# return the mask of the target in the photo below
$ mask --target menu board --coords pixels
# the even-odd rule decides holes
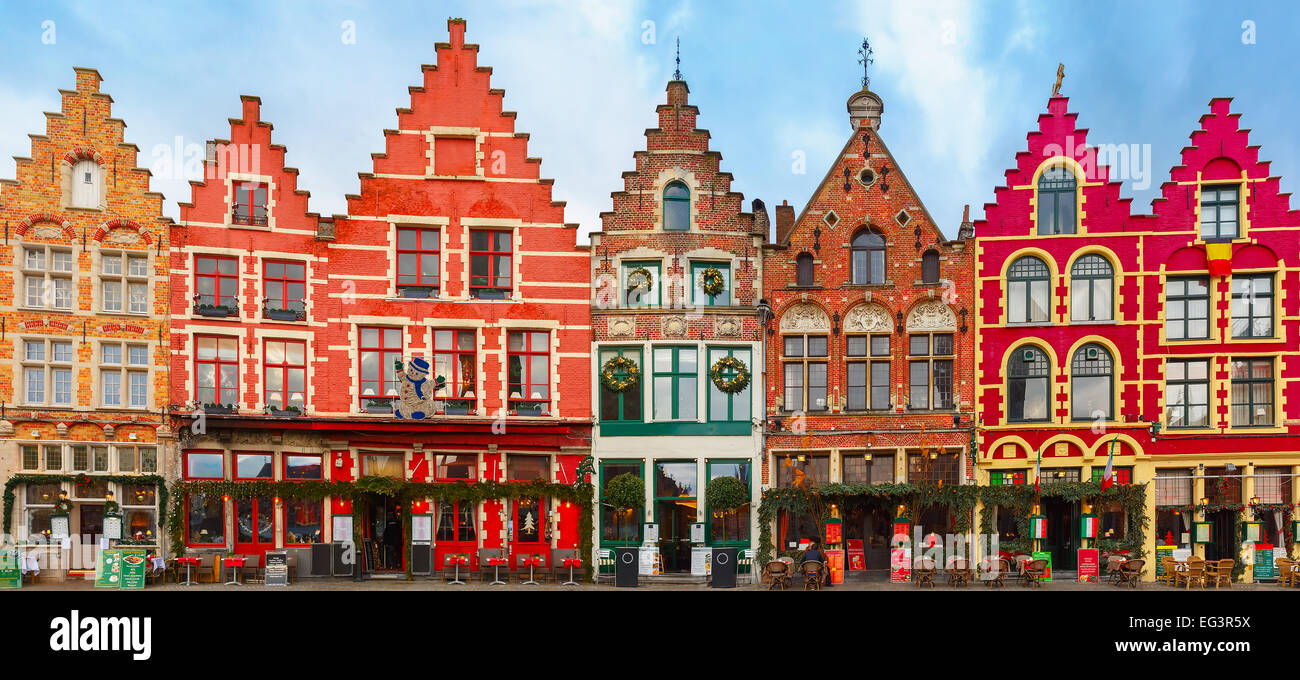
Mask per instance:
[[[706,576],[711,574],[712,560],[712,548],[707,547],[693,546],[691,554],[691,574],[695,576]]]
[[[351,543],[353,540],[353,515],[336,514],[332,516],[332,540],[337,543]]]
[[[705,541],[705,523],[691,523],[691,542],[697,544],[703,544]]]
[[[643,523],[643,544],[648,545],[659,543],[659,525],[656,523]]]
[[[103,538],[107,540],[122,540],[122,516],[115,514],[107,514],[103,516],[102,522]]]
[[[863,544],[863,540],[859,539],[849,539],[847,542],[847,566],[848,570],[857,571],[861,571],[865,570],[865,557]]]
[[[288,581],[287,552],[283,551],[269,551],[265,553],[265,570],[264,585],[269,586],[288,586]]]
[[[901,535],[903,540],[896,540],[892,543],[890,560],[891,570],[891,583],[905,583],[909,580],[912,563],[912,553],[910,541],[906,540],[910,530],[910,521],[901,518],[893,523],[893,534],[896,539]]]
[[[1274,578],[1274,570],[1273,549],[1256,547],[1254,551],[1254,564],[1252,573],[1254,578]]]
[[[638,575],[659,575],[661,560],[658,550],[653,548],[643,548],[638,551],[639,555]],[[647,527],[658,525],[646,525]]]
[[[844,582],[845,550],[841,549],[828,549],[824,551],[830,576],[830,582],[833,584],[841,584]]]
[[[100,550],[96,564],[94,588],[120,588],[122,576],[122,551],[116,549]]]
[[[21,559],[19,551],[14,549],[0,551],[0,589],[17,589],[22,587]]]
[[[427,544],[431,542],[432,538],[432,516],[428,514],[417,514],[411,516],[412,526],[412,542],[416,544]]]
[[[842,523],[837,520],[826,523],[825,528],[825,539],[827,544],[837,544],[842,542]]]
[[[1099,575],[1099,550],[1095,548],[1082,548],[1078,550],[1078,582],[1097,582]]]
[[[1042,552],[1036,551],[1031,554],[1032,560],[1038,560],[1042,559],[1047,561],[1047,567],[1044,576],[1039,580],[1043,582],[1052,582],[1052,554],[1048,552]]]
[[[1164,577],[1164,570],[1163,557],[1169,557],[1173,558],[1174,551],[1177,547],[1173,545],[1157,545],[1155,550],[1156,562],[1156,578]]]
[[[66,537],[70,536],[69,525],[69,516],[65,514],[63,515],[52,515],[50,518],[50,535],[53,537]]]
[[[121,575],[120,588],[126,590],[140,590],[145,587],[146,577],[148,566],[147,553],[146,549],[124,549],[119,551],[121,563]]]

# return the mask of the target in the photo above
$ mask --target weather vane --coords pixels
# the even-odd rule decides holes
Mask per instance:
[[[680,69],[680,37],[678,36],[676,40],[676,68],[674,74],[674,80],[678,81],[682,80],[682,75]]]
[[[1058,63],[1058,68],[1055,81],[1052,92],[1052,96],[1059,96],[1060,90],[1064,76],[1065,76],[1064,67],[1063,63]]]
[[[869,89],[869,65],[875,62],[872,57],[873,51],[869,44],[868,40],[864,37],[861,47],[858,51],[860,58],[857,62],[863,66],[862,86],[864,90]]]

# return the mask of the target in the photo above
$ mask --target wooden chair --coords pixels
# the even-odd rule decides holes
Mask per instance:
[[[931,558],[922,557],[916,564],[913,575],[916,587],[920,587],[924,585],[929,585],[932,589],[935,584],[935,578],[937,574],[937,570],[936,566]]]
[[[287,582],[291,584],[298,578],[298,559],[299,553],[295,550],[291,550],[287,552],[286,563],[286,574]]]
[[[1120,583],[1121,569],[1124,562],[1123,558],[1113,555],[1108,556],[1104,575],[1102,576],[1109,578],[1112,584]]]
[[[550,582],[558,584],[567,581],[569,577],[569,568],[563,566],[565,559],[573,558],[577,558],[578,554],[578,549],[553,549],[551,553],[549,574]],[[576,568],[572,571],[575,579],[578,579],[583,570]]]
[[[1031,587],[1041,587],[1041,579],[1046,576],[1048,565],[1048,561],[1044,559],[1036,559],[1026,563],[1022,579],[1027,586]]]
[[[814,560],[810,560],[801,563],[800,568],[804,576],[804,590],[821,590],[825,576],[825,566],[822,562]]]
[[[962,559],[954,559],[945,571],[949,577],[948,585],[954,587],[960,586],[964,587],[970,584],[971,576],[967,561]]]
[[[1226,584],[1230,589],[1232,585],[1232,572],[1235,565],[1235,561],[1231,559],[1222,559],[1215,562],[1207,562],[1204,574],[1204,586],[1207,587],[1212,582],[1217,590],[1221,584]]]
[[[203,582],[205,572],[207,575],[207,582],[212,583],[220,583],[220,575],[221,565],[217,555],[213,553],[200,554],[200,563],[196,570],[198,582]]]
[[[997,572],[990,578],[984,579],[984,584],[988,587],[1005,587],[1005,580],[1007,576],[1014,568],[1011,560],[1004,558],[997,559]]]
[[[1300,576],[1300,572],[1296,572],[1297,566],[1297,562],[1288,558],[1280,558],[1276,560],[1276,565],[1279,573],[1278,580],[1278,584],[1285,587],[1293,587],[1297,585],[1297,577]]]
[[[264,583],[264,577],[262,576],[263,560],[263,554],[251,554],[242,556],[245,558],[244,566],[240,568],[240,576],[242,581],[246,583]]]
[[[763,569],[763,579],[769,583],[769,590],[785,590],[790,583],[791,570],[790,565],[777,559],[766,564]]]
[[[1188,590],[1193,583],[1204,588],[1205,564],[1203,559],[1189,559],[1184,570],[1176,572],[1175,583],[1175,587],[1185,583]]]
[[[505,581],[509,582],[509,568],[508,563],[495,567],[488,563],[490,559],[504,558],[503,550],[499,549],[479,549],[477,553],[478,564],[477,575],[479,582],[485,584],[490,584],[496,575],[503,571],[505,572]]]
[[[1145,562],[1142,558],[1125,561],[1121,567],[1118,585],[1128,585],[1133,588],[1137,588],[1141,579],[1141,575]]]
[[[1172,556],[1165,555],[1161,559],[1161,574],[1157,576],[1157,581],[1166,585],[1173,585],[1175,574],[1176,562]]]
[[[550,572],[550,565],[551,561],[548,555],[540,553],[527,553],[528,556],[537,556],[540,560],[540,564],[533,568],[533,580],[542,583],[547,583]],[[514,575],[517,583],[522,583],[529,580],[529,568],[522,564],[522,558],[524,554],[518,554]]]

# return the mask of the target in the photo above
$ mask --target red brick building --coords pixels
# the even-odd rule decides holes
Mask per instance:
[[[1291,548],[1286,529],[1297,496],[1292,478],[1300,469],[1300,406],[1288,398],[1288,384],[1297,379],[1298,323],[1296,240],[1300,216],[1291,206],[1226,99],[1214,99],[1148,215],[1132,215],[1104,150],[1092,145],[1064,96],[1053,96],[984,216],[977,224],[977,399],[981,417],[977,479],[982,484],[1033,484],[1036,458],[1042,456],[1042,483],[1100,480],[1113,442],[1117,483],[1146,483],[1146,514],[1154,522],[1137,535],[1123,506],[1100,504],[1092,508],[1043,493],[1041,511],[1049,521],[1044,545],[1058,567],[1071,570],[1080,540],[1080,512],[1098,514],[1103,547],[1147,552],[1147,578],[1154,574],[1153,548],[1158,544],[1190,550],[1209,559],[1251,559],[1242,548],[1241,522],[1259,522],[1263,540]],[[1001,513],[996,523],[1004,537],[1017,531],[1016,518]],[[1196,543],[1193,528],[1196,522],[1209,522],[1212,541]]]
[[[4,224],[4,245],[0,253],[0,477],[5,480],[6,512],[13,492],[11,524],[0,530],[20,543],[52,542],[48,550],[39,549],[43,576],[83,573],[93,569],[96,551],[103,536],[153,543],[158,540],[158,476],[171,473],[163,459],[173,440],[162,411],[167,407],[167,257],[169,220],[161,215],[162,194],[150,191],[150,171],[136,166],[138,147],[124,139],[125,123],[112,114],[113,98],[100,90],[102,78],[94,68],[76,68],[76,89],[60,91],[60,111],[46,114],[47,130],[31,136],[31,157],[17,159],[17,178],[0,180],[0,219]],[[113,517],[120,521],[121,535],[112,535]]]
[[[570,486],[590,448],[590,320],[587,251],[576,246],[576,225],[563,223],[563,204],[551,199],[551,180],[539,176],[540,159],[528,157],[528,134],[515,131],[515,113],[502,110],[503,90],[490,88],[490,68],[477,65],[477,46],[464,42],[465,22],[450,20],[450,43],[437,43],[437,64],[423,66],[423,79],[391,130],[343,216],[324,218],[311,213],[268,123],[259,120],[257,98],[244,97],[243,118],[232,122],[231,139],[217,141],[215,171],[232,147],[260,159],[259,169],[233,171],[234,163],[195,189],[192,203],[184,207],[173,267],[175,401],[205,407],[206,432],[187,441],[181,470],[187,480],[348,482],[390,478],[401,484],[524,482]],[[312,500],[277,496],[189,499],[184,530],[187,547],[245,553],[350,540],[348,526],[355,526],[369,570],[427,569],[427,554],[410,558],[411,540],[433,544],[433,568],[448,568],[448,556],[464,555],[467,569],[478,569],[480,553],[507,548],[512,567],[522,555],[541,554],[549,570],[554,549],[575,551],[580,544],[578,504],[568,497],[513,495],[507,500],[418,497],[406,508],[401,491]]]
[[[860,484],[891,482],[958,485],[968,481],[973,407],[972,360],[974,349],[972,310],[972,233],[968,222],[961,223],[957,240],[948,240],[911,186],[880,133],[883,100],[865,88],[847,100],[851,135],[798,217],[790,205],[776,206],[776,237],[764,260],[764,293],[774,315],[767,332],[767,453],[762,480],[765,487],[814,487],[833,482]],[[882,502],[853,508],[843,516],[843,545],[852,551],[861,541],[866,570],[886,569],[895,508]],[[772,531],[777,551],[796,549],[803,540],[826,538],[814,515],[792,516],[782,510]],[[928,532],[949,533],[956,523],[947,509],[937,508],[910,519]]]

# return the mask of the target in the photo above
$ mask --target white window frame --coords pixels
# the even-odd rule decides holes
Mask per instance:
[[[74,404],[73,382],[75,374],[75,343],[71,338],[51,337],[19,337],[17,351],[20,365],[18,390],[23,404],[33,406],[71,408]],[[28,371],[39,371],[43,382],[40,401],[29,400]],[[68,398],[66,402],[56,401],[56,371],[68,370]],[[68,361],[55,361],[54,344],[69,344],[70,351]],[[28,359],[28,343],[36,343],[41,345],[43,353],[41,359]]]
[[[19,265],[22,269],[23,286],[21,290],[22,308],[73,312],[73,302],[75,287],[75,261],[71,248],[41,244],[22,244],[19,249]],[[66,305],[59,305],[55,281],[65,281],[67,286]],[[66,254],[68,258],[68,269],[54,269],[54,254]],[[40,267],[29,266],[29,252],[39,252],[41,257]],[[37,300],[33,302],[31,294],[32,283],[37,283],[40,289]],[[19,294],[16,290],[15,297]]]
[[[102,312],[112,314],[149,315],[149,271],[150,265],[148,251],[114,250],[106,250],[100,252],[99,277],[100,307]],[[118,286],[118,305],[114,308],[109,308],[107,290],[110,284]],[[143,293],[138,310],[133,308],[134,302],[131,293],[133,287],[142,287]],[[110,259],[116,259],[120,264],[120,270],[110,273],[106,265]],[[144,266],[141,273],[133,273],[131,262],[144,260]]]
[[[147,410],[152,406],[149,392],[150,377],[149,344],[123,341],[119,342],[108,342],[100,341],[97,354],[99,403],[104,408],[139,410]],[[144,382],[143,403],[134,403],[132,392],[132,378],[139,376]],[[110,391],[106,382],[109,375],[117,375],[116,389],[117,403],[109,403]],[[130,359],[131,349],[144,348],[144,363],[133,363]],[[105,355],[108,348],[116,348],[119,353],[117,362],[110,362]]]

